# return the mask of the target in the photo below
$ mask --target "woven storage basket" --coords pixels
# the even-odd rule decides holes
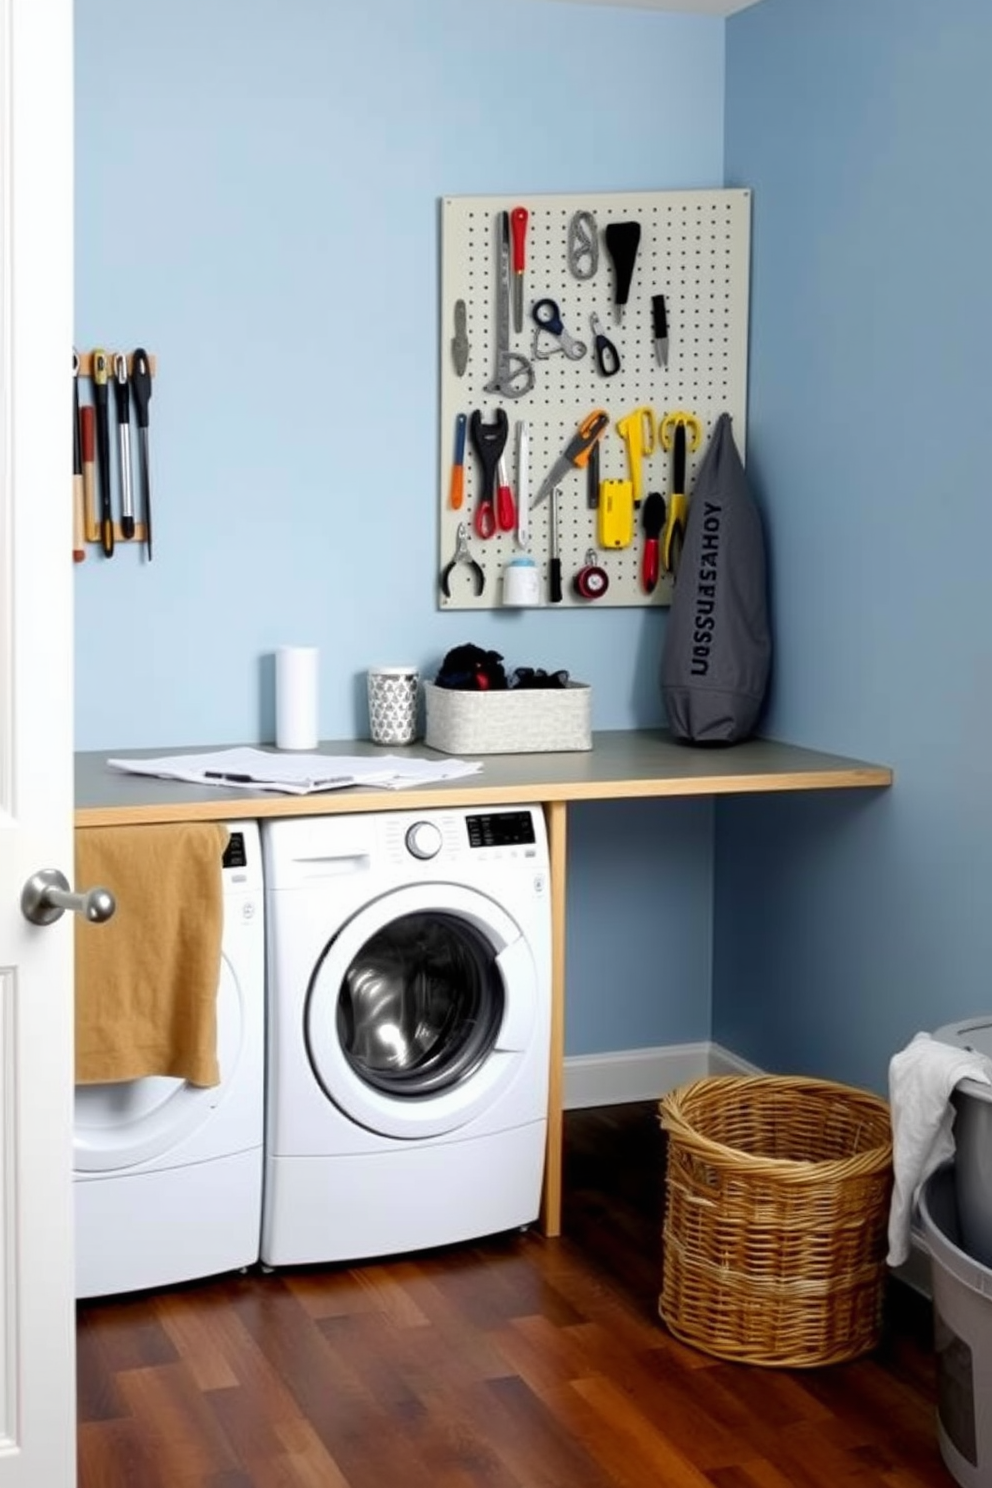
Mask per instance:
[[[564,688],[534,689],[519,688],[480,692],[445,689],[427,681],[424,685],[427,745],[440,751],[460,755],[499,753],[582,751],[591,749],[591,686],[569,681]]]
[[[885,1258],[892,1169],[891,1125],[888,1104],[876,1095],[829,1081],[796,1077],[728,1076],[703,1078],[672,1091],[659,1103],[660,1121],[668,1136],[661,1317],[675,1337],[714,1355],[751,1364],[797,1368],[839,1362],[872,1350],[879,1340],[886,1273]]]

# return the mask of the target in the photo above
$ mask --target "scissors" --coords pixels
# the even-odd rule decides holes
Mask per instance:
[[[597,313],[592,313],[590,319],[594,337],[594,347],[596,364],[600,375],[607,377],[615,375],[620,369],[620,360],[616,346],[604,333]]]
[[[570,359],[578,360],[585,356],[587,349],[586,344],[573,338],[564,325],[558,305],[551,297],[536,301],[532,308],[532,315],[538,329],[535,333],[532,354],[535,360],[548,358],[558,353],[540,351],[537,344],[541,330],[547,331],[558,339],[560,344],[558,349]]]

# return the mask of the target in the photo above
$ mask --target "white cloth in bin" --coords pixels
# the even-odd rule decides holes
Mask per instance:
[[[899,1266],[909,1257],[912,1210],[919,1188],[933,1170],[954,1154],[952,1092],[960,1080],[967,1078],[992,1085],[992,1059],[979,1053],[946,1044],[926,1033],[917,1033],[906,1047],[891,1058],[889,1069],[889,1093],[892,1125],[894,1181],[888,1228],[888,1265]]]

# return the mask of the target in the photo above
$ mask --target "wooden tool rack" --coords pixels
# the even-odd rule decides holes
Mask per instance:
[[[101,538],[99,521],[96,505],[96,476],[94,468],[94,482],[84,482],[82,530],[83,539],[87,544],[99,545]],[[125,537],[118,519],[113,522],[115,544],[144,543],[147,535],[145,523],[136,519],[133,534],[129,537]],[[78,378],[92,382],[93,352],[78,352]],[[157,364],[155,356],[148,353],[149,370],[153,380],[156,374]],[[108,403],[112,428],[115,418],[112,406],[113,398],[108,386]],[[111,366],[119,352],[108,348],[105,353]],[[129,379],[133,372],[133,354],[126,354]],[[112,455],[111,464],[115,469]]]

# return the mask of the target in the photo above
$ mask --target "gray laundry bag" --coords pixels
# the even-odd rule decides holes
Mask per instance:
[[[752,497],[733,435],[730,414],[721,413],[697,476],[690,503],[683,548],[665,633],[660,668],[661,690],[672,733],[678,740],[695,744],[729,744],[743,740],[753,732],[765,697],[771,661],[764,538],[759,511]]]

